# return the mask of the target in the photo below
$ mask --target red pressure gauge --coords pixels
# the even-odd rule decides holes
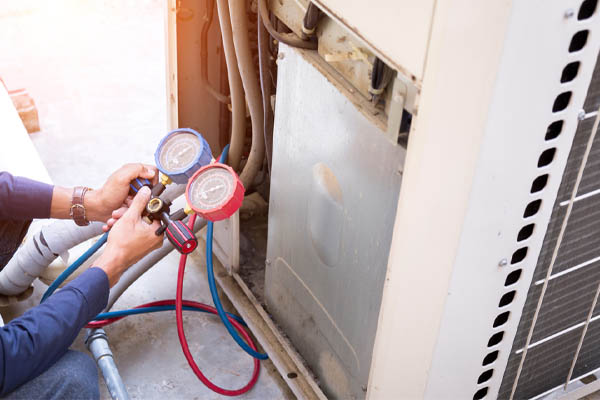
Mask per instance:
[[[234,214],[242,205],[245,190],[239,178],[233,169],[225,164],[217,163],[212,163],[201,168],[191,177],[186,188],[186,199],[189,206],[192,210],[204,218],[210,221],[216,222],[227,218]]]

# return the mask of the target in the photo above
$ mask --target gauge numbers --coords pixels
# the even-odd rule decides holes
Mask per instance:
[[[191,133],[183,132],[181,133],[177,133],[167,138],[163,144],[159,157],[160,164],[165,171],[170,173],[184,171],[193,166],[199,154],[202,150],[202,144],[198,137]]]
[[[224,168],[217,166],[205,170],[196,177],[190,185],[188,196],[192,208],[201,211],[210,210],[224,206],[231,197],[236,188],[236,182],[234,177],[230,171]]]

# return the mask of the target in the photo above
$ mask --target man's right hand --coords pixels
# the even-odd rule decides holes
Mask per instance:
[[[126,269],[151,251],[161,246],[163,241],[163,235],[158,236],[154,233],[160,226],[159,222],[155,221],[150,225],[145,222],[141,219],[141,215],[145,207],[151,196],[150,188],[142,187],[134,198],[132,203],[125,213],[113,225],[108,237],[106,248],[95,264],[106,272],[109,280],[110,287],[114,286]]]

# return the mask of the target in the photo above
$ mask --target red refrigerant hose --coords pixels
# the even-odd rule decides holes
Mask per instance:
[[[189,349],[183,326],[183,315],[182,310],[183,302],[182,298],[183,286],[183,281],[186,265],[187,255],[182,254],[180,258],[177,283],[176,302],[176,316],[178,336],[185,356],[190,366],[198,378],[209,388],[215,392],[227,396],[236,396],[247,392],[254,386],[258,379],[260,370],[260,361],[253,357],[254,367],[252,376],[250,380],[244,387],[235,390],[225,389],[214,384],[205,377],[197,365]],[[229,319],[253,350],[257,350],[249,335],[238,322],[231,318]],[[196,214],[193,214],[188,222],[189,226],[193,228],[196,218]],[[216,313],[216,309],[213,308],[211,311]]]
[[[253,357],[254,367],[251,379],[246,385],[239,389],[233,390],[222,388],[214,384],[205,377],[197,365],[189,349],[183,326],[183,305],[197,308],[218,315],[218,311],[213,307],[197,302],[182,299],[184,273],[187,259],[187,254],[181,254],[178,272],[176,300],[162,300],[144,304],[134,308],[175,305],[177,328],[178,335],[182,350],[190,366],[198,378],[211,390],[219,394],[227,396],[237,396],[248,392],[256,383],[258,379],[260,370],[260,361]],[[258,351],[250,336],[241,324],[234,318],[228,316],[229,320],[253,350]],[[122,316],[103,320],[93,321],[87,324],[86,327],[91,328],[99,328],[113,323],[125,317],[126,316]],[[197,214],[193,214],[188,223],[190,227],[193,227]]]

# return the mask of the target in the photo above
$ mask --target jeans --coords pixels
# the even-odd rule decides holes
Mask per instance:
[[[98,375],[96,365],[93,359],[87,355],[78,351],[68,350],[66,354],[50,368],[32,380],[22,385],[4,397],[4,399],[22,399],[26,400],[41,399],[99,399]],[[23,240],[31,221],[0,221],[0,271],[6,265],[16,251]]]
[[[48,400],[69,399],[99,399],[99,394],[98,377],[96,365],[93,359],[84,353],[72,350],[68,350],[66,354],[55,364],[49,369],[37,377],[19,387],[7,395],[4,399],[16,400],[19,399],[27,400],[40,399]]]

